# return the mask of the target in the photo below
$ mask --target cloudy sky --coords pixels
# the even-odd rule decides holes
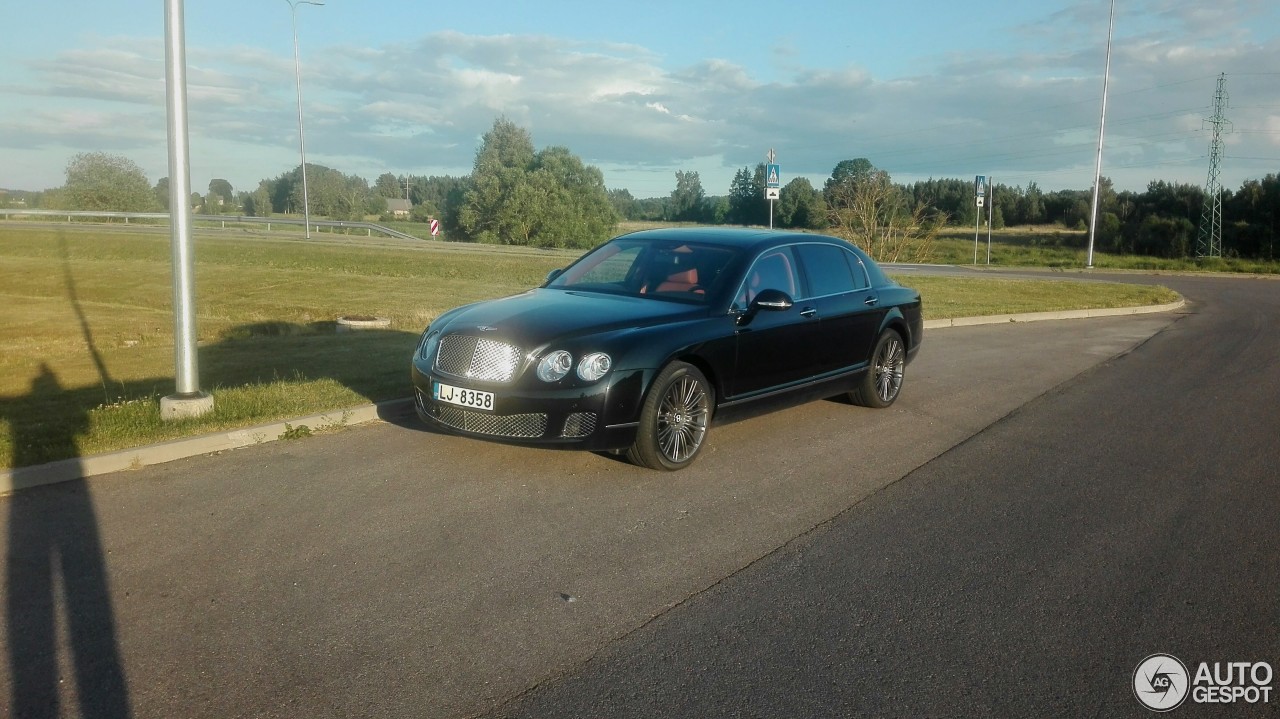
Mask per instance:
[[[536,146],[562,145],[604,171],[606,184],[642,198],[670,194],[676,170],[697,170],[708,194],[725,194],[735,170],[761,161],[774,147],[785,181],[802,174],[819,183],[841,159],[866,157],[900,181],[987,174],[1009,184],[1085,189],[1091,186],[1100,112],[1107,26],[1108,0],[989,0],[985,2],[822,0],[800,4],[758,0],[462,2],[330,0],[297,8],[308,160],[373,179],[380,174],[467,174],[481,135],[502,115],[531,131]],[[1121,189],[1142,190],[1153,178],[1204,184],[1211,136],[1206,126],[1219,73],[1226,73],[1230,121],[1222,179],[1227,187],[1280,170],[1280,5],[1272,0],[1117,0],[1104,170]],[[36,190],[63,184],[68,160],[79,151],[103,151],[128,156],[155,181],[167,173],[162,1],[52,0],[6,6],[0,69],[0,187]],[[297,122],[290,6],[286,0],[186,2],[192,186],[202,190],[213,177],[248,190],[298,165]]]

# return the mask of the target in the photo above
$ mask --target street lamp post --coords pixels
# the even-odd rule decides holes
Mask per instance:
[[[1101,169],[1102,165],[1106,109],[1114,23],[1115,0],[1111,0],[1107,41],[1100,123],[1096,165],[1089,226],[1089,236],[1086,263],[1086,269],[1093,269],[1094,263],[1094,250],[1099,208]]]
[[[297,90],[297,108],[304,208],[305,238],[310,239],[309,197],[308,193],[306,169],[305,138],[302,104],[302,96],[300,74],[300,66],[296,18],[296,10],[298,5],[303,4],[319,6],[323,6],[324,2],[320,0],[284,0],[290,5],[292,22],[295,68],[295,78]]]
[[[176,393],[160,398],[161,419],[170,420],[202,416],[214,408],[213,396],[201,391],[199,384],[195,297],[194,249],[191,237],[190,176],[184,9],[182,0],[165,0],[165,46],[169,188],[169,205],[171,212],[171,250],[173,273],[173,296]]]

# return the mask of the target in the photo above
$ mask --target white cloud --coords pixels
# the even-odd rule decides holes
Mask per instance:
[[[1092,1],[1063,10],[1026,36],[1060,33],[1068,40],[1043,47],[1020,44],[1002,54],[959,54],[943,59],[932,73],[877,79],[861,68],[795,68],[789,76],[764,81],[730,60],[713,59],[678,68],[664,67],[659,56],[636,45],[589,43],[542,36],[430,34],[415,42],[309,49],[302,59],[308,159],[372,178],[385,171],[431,174],[468,171],[480,136],[503,114],[530,130],[537,145],[563,145],[606,171],[606,183],[645,196],[670,192],[674,169],[699,169],[708,192],[724,193],[735,169],[761,161],[765,150],[776,147],[785,172],[822,179],[840,159],[865,156],[901,180],[987,173],[1011,182],[1082,188],[1090,181],[1101,88],[1101,42],[1096,35],[1098,4]],[[1266,156],[1280,141],[1274,109],[1277,79],[1258,76],[1255,69],[1280,67],[1280,44],[1206,38],[1205,18],[1173,1],[1151,1],[1146,9],[1161,21],[1140,35],[1117,34],[1107,139],[1116,167],[1103,169],[1122,187],[1140,188],[1156,176],[1195,181],[1208,138],[1200,131],[1218,71],[1240,74],[1230,79],[1236,125],[1270,130],[1238,137],[1235,155]],[[106,38],[93,45],[27,64],[30,80],[0,89],[0,147],[127,151],[156,178],[165,172],[163,50],[155,39]],[[215,167],[239,188],[286,171],[297,161],[293,59],[242,46],[189,48],[193,170]],[[780,57],[794,58],[788,40],[773,48]],[[1273,112],[1245,108],[1262,105],[1271,102]],[[1243,13],[1258,3],[1237,2]]]

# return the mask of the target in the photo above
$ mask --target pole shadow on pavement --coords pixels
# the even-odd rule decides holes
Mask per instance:
[[[7,504],[7,556],[5,582],[7,655],[9,664],[10,716],[19,719],[66,716],[63,707],[65,679],[59,675],[59,651],[70,652],[80,716],[111,718],[130,716],[128,693],[118,648],[106,570],[95,511],[87,484],[82,479],[60,485],[20,491],[0,501]],[[61,416],[56,431],[42,426],[38,406],[57,397],[63,390],[55,374],[43,364],[23,402],[6,402],[5,418],[10,425],[16,462],[23,462],[23,453],[38,444],[77,457],[76,436],[88,426],[87,411],[71,423]]]

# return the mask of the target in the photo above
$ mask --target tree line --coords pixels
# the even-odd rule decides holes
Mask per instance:
[[[972,227],[978,219],[985,223],[987,208],[979,218],[973,179],[944,178],[906,184],[891,183],[889,175],[862,158],[839,161],[820,190],[801,176],[783,186],[773,208],[773,227],[829,231],[868,246],[870,237],[909,226],[918,234],[950,227]],[[1206,196],[1203,188],[1192,184],[1152,180],[1144,192],[1116,191],[1110,178],[1099,179],[1099,223],[1095,235],[1097,249],[1104,252],[1186,259],[1195,256]],[[610,190],[609,197],[623,219],[639,221],[682,221],[712,224],[767,225],[770,209],[764,197],[764,163],[737,170],[727,196],[706,195],[695,172],[676,172],[676,188],[667,197],[636,199],[626,190]],[[1263,178],[1246,180],[1237,191],[1222,191],[1222,239],[1226,255],[1273,261],[1280,232],[1280,174],[1268,174]],[[992,227],[1052,225],[1075,230],[1089,230],[1093,190],[1042,191],[1034,181],[1021,186],[996,183],[988,192]],[[862,220],[853,221],[850,214],[862,215]]]
[[[312,216],[339,220],[394,219],[388,211],[388,199],[409,199],[413,205],[409,220],[441,219],[448,237],[454,240],[547,247],[589,248],[609,238],[621,221],[606,191],[602,172],[560,146],[536,150],[528,131],[501,117],[483,137],[471,174],[465,177],[380,175],[371,186],[366,179],[317,164],[306,164],[306,196]],[[170,189],[167,176],[151,186],[144,172],[128,158],[99,152],[77,154],[66,166],[66,185],[37,193],[4,193],[5,200],[33,208],[136,212],[167,211]],[[304,212],[302,166],[261,182],[251,191],[236,191],[226,179],[211,179],[207,194],[193,193],[189,199],[192,208],[206,214],[231,214],[259,217]]]
[[[441,220],[449,240],[546,247],[590,247],[610,237],[620,220],[759,226],[824,231],[845,237],[883,259],[925,259],[936,233],[949,226],[972,226],[978,217],[972,180],[947,178],[900,184],[864,157],[839,161],[820,189],[802,176],[787,182],[772,205],[765,199],[765,163],[738,169],[725,195],[708,195],[695,171],[677,171],[670,195],[638,199],[625,189],[606,189],[601,172],[562,147],[535,149],[530,132],[500,117],[483,138],[469,176],[380,176],[373,182],[310,162],[306,172],[311,214],[332,219],[359,220],[374,216],[389,220],[387,199],[408,199],[412,204],[411,221]],[[1177,258],[1194,257],[1200,219],[1206,198],[1202,187],[1153,180],[1143,192],[1117,191],[1105,176],[1100,182],[1097,243],[1099,251]],[[57,209],[163,211],[169,203],[168,177],[151,186],[143,172],[129,159],[104,153],[81,153],[68,163],[65,186],[38,193],[6,193],[7,202]],[[1280,231],[1280,175],[1272,174],[1222,194],[1224,251],[1229,255],[1272,260]],[[996,184],[989,193],[993,226],[1055,225],[1070,229],[1089,228],[1092,190],[1042,191],[1034,181],[1023,186]],[[226,179],[211,179],[205,194],[192,193],[191,206],[207,214],[239,214],[262,217],[303,212],[301,166],[237,192]]]

